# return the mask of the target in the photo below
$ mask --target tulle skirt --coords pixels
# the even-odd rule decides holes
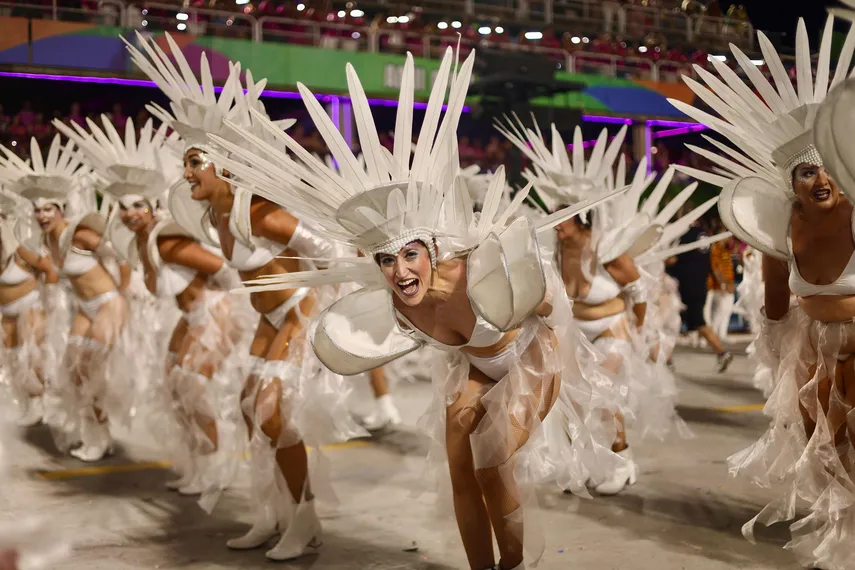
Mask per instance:
[[[448,425],[447,418],[449,407],[461,408],[459,400],[466,391],[472,365],[466,355],[458,350],[435,352],[432,402],[418,423],[432,441],[428,457],[428,479],[440,494],[440,514],[451,517],[452,510],[447,441],[453,441],[455,430],[471,431],[470,442],[476,470],[498,476],[504,489],[507,520],[524,523],[526,560],[535,565],[544,551],[543,535],[536,520],[534,484],[553,483],[557,492],[565,490],[588,497],[586,482],[605,477],[625,460],[611,451],[616,432],[613,422],[603,422],[601,411],[618,409],[624,396],[612,379],[599,368],[597,354],[574,325],[571,307],[557,273],[548,265],[546,274],[554,310],[548,319],[532,316],[524,321],[515,340],[507,347],[501,360],[507,364],[507,373],[462,404],[483,416],[476,426],[465,426],[467,414],[454,417],[455,423]]]
[[[772,373],[773,387],[763,412],[771,419],[769,429],[755,444],[729,458],[730,474],[750,476],[760,486],[784,490],[743,528],[743,534],[752,542],[755,523],[767,524],[796,519],[798,507],[808,507],[808,515],[791,524],[792,540],[786,545],[803,564],[830,570],[850,570],[855,567],[855,481],[852,476],[855,472],[855,419],[852,390],[847,395],[844,385],[855,386],[855,372],[852,348],[855,344],[855,321],[825,323],[812,320],[797,306],[793,306],[785,318],[777,322],[764,320],[756,344],[756,356]]]

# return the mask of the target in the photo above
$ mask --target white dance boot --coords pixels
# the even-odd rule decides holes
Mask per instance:
[[[41,396],[36,396],[34,397],[27,398],[24,411],[22,410],[21,415],[17,423],[19,427],[31,427],[36,425],[43,420],[44,412],[44,404]]]
[[[630,449],[628,447],[616,454],[626,459],[607,479],[595,486],[595,491],[601,495],[616,495],[626,487],[636,483],[638,474],[638,466]]]
[[[236,550],[248,550],[257,548],[262,546],[279,533],[278,527],[274,524],[272,527],[266,524],[260,524],[254,523],[247,533],[240,537],[228,540],[227,543],[228,548]]]
[[[287,528],[274,548],[266,552],[267,558],[278,561],[283,561],[295,559],[311,553],[322,545],[322,533],[321,524],[315,511],[314,500],[300,502],[295,507],[294,514]]]
[[[69,453],[80,461],[93,462],[101,460],[106,455],[113,453],[112,442],[107,422],[100,422],[91,416],[83,419],[83,428],[81,432],[82,445],[76,449]]]
[[[374,412],[368,416],[364,418],[364,427],[370,431],[374,431],[382,429],[390,425],[397,425],[401,423],[401,416],[390,394],[386,394],[376,399]]]

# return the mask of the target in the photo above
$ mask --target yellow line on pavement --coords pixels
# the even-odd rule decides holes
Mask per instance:
[[[49,471],[41,471],[37,473],[38,477],[45,480],[56,480],[90,476],[104,475],[117,473],[143,471],[148,470],[167,469],[172,466],[171,462],[165,461],[148,462],[95,466]],[[335,450],[366,447],[372,444],[368,440],[354,440],[346,442],[322,446],[321,450]]]
[[[86,467],[54,471],[43,471],[38,473],[39,477],[46,480],[51,480],[117,473],[170,468],[170,462],[158,461],[160,462],[150,462]]]
[[[747,412],[762,411],[765,405],[766,404],[750,404],[748,405],[743,405],[726,407],[714,409],[712,410],[716,412],[731,413],[740,413]]]

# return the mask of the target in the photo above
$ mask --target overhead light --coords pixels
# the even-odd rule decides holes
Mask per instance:
[[[752,64],[753,64],[756,66],[761,66],[765,65],[765,61],[762,59],[753,59],[755,60],[750,60]]]
[[[457,29],[461,28],[462,25],[461,22],[457,21],[453,21],[451,24],[452,28]]]
[[[398,22],[398,18],[394,16],[388,16],[386,20],[388,24],[393,24]]]
[[[189,18],[188,14],[181,12],[180,12],[176,14],[176,19],[180,21],[185,21],[189,19]]]
[[[498,34],[502,34],[504,31],[503,27],[499,26],[498,26],[493,30]]]
[[[437,24],[437,28],[441,30],[444,30],[448,28],[448,23],[443,21]]]
[[[297,11],[304,11],[306,7],[305,4],[301,3],[296,6]]]
[[[483,26],[479,28],[478,32],[482,35],[489,35],[492,31],[490,27],[486,26]]]
[[[588,42],[589,44],[590,40],[588,37],[583,37],[582,40],[582,42],[587,44]]]
[[[14,139],[11,143],[12,147],[17,146],[17,141],[14,141]]]
[[[649,50],[648,49],[646,46],[642,45],[643,46],[639,46],[638,51],[641,53],[645,53]]]
[[[532,40],[538,40],[542,39],[543,35],[542,32],[536,31],[529,31],[524,34],[525,39]]]
[[[361,35],[358,31],[354,31],[351,35],[352,38],[354,39],[358,39],[362,36]]]
[[[401,23],[408,23],[409,21],[409,17],[405,15],[405,16],[398,17],[398,22]]]
[[[180,31],[182,31],[186,30],[187,25],[183,23],[179,23],[176,28]]]
[[[581,38],[576,36],[573,36],[571,39],[571,43],[576,44],[582,43],[581,42]]]
[[[231,16],[230,18],[226,20],[226,25],[228,26],[232,26],[234,22],[234,20]]]
[[[243,5],[248,4],[250,0],[235,0],[235,3],[238,5]]]
[[[340,18],[344,18],[346,16],[346,12],[343,10],[341,10],[337,12],[337,16]]]
[[[363,11],[359,9],[355,9],[350,12],[350,16],[355,18],[359,18],[364,16],[364,11]]]
[[[142,15],[144,16],[148,14],[148,10],[147,9],[143,9],[141,12]]]
[[[728,58],[724,55],[708,55],[708,61],[716,60],[722,62],[726,62]]]
[[[147,20],[142,20],[141,25],[144,27],[146,27],[148,24]]]

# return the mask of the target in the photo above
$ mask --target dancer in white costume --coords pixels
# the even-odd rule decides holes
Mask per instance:
[[[675,172],[669,170],[661,179],[642,208],[639,203],[642,194],[656,176],[646,174],[646,161],[642,160],[625,195],[599,207],[586,217],[567,221],[557,227],[556,261],[561,270],[566,292],[574,300],[573,313],[580,329],[605,357],[602,366],[617,379],[627,399],[626,406],[641,434],[663,438],[676,426],[686,435],[689,431],[676,414],[676,381],[666,366],[667,357],[659,359],[662,341],[658,330],[645,326],[648,309],[648,293],[655,279],[641,274],[634,259],[654,247],[670,243],[684,233],[691,223],[711,207],[716,200],[708,201],[692,215],[669,225],[670,220],[696,189],[696,183],[686,188],[659,213],[659,205]],[[626,184],[625,161],[620,160],[616,175],[612,170],[626,131],[623,127],[611,143],[607,143],[607,131],[603,129],[587,164],[584,157],[581,128],[575,130],[572,162],[559,132],[552,126],[552,148],[547,145],[539,128],[529,129],[518,118],[496,126],[534,165],[524,173],[549,211],[579,201],[595,193]],[[603,410],[604,420],[615,424],[617,436],[610,445],[626,461],[604,480],[590,482],[598,493],[609,495],[618,493],[637,479],[637,466],[627,443],[622,409]]]
[[[743,527],[743,533],[752,540],[755,522],[767,524],[796,518],[797,498],[810,503],[810,515],[791,525],[792,540],[787,546],[803,564],[829,570],[848,570],[855,567],[855,506],[851,489],[855,488],[855,433],[847,421],[855,403],[855,329],[853,324],[855,289],[855,213],[850,199],[855,195],[855,183],[849,150],[851,146],[855,84],[847,78],[855,49],[855,31],[850,28],[832,79],[830,69],[833,20],[830,16],[823,33],[817,68],[813,74],[807,28],[800,19],[796,36],[796,85],[791,84],[778,55],[762,32],[758,34],[763,55],[775,83],[775,88],[738,48],[731,49],[752,85],[745,84],[727,65],[712,61],[721,78],[698,68],[705,85],[686,79],[692,90],[720,116],[716,117],[674,100],[672,104],[725,136],[738,149],[710,140],[719,152],[692,148],[718,165],[717,173],[689,172],[723,188],[719,208],[723,222],[737,237],[762,253],[765,294],[764,317],[756,344],[758,357],[774,372],[773,390],[763,411],[771,418],[770,428],[756,444],[730,458],[731,473],[749,473],[756,482],[785,491]],[[797,303],[791,303],[790,292],[796,295]]]
[[[411,147],[413,128],[414,62],[409,54],[403,70],[393,153],[382,149],[366,96],[353,67],[347,66],[348,83],[367,169],[362,169],[325,112],[304,85],[298,85],[307,108],[343,173],[333,172],[257,112],[254,116],[276,140],[251,152],[218,136],[213,139],[232,154],[217,157],[240,184],[252,184],[255,191],[320,224],[326,234],[366,254],[326,270],[274,275],[254,280],[252,290],[264,291],[326,283],[357,282],[367,286],[326,307],[314,329],[313,348],[325,365],[345,375],[379,367],[428,343],[444,352],[434,374],[434,401],[422,424],[436,441],[431,458],[448,463],[454,507],[461,536],[471,569],[492,568],[495,561],[492,543],[494,533],[499,547],[501,568],[523,568],[523,502],[532,496],[523,491],[531,477],[559,469],[565,485],[584,493],[587,477],[598,476],[594,444],[581,417],[597,395],[581,374],[569,305],[560,291],[560,280],[549,262],[542,264],[535,234],[551,232],[554,225],[610,196],[606,195],[556,214],[537,225],[513,212],[527,194],[522,191],[510,209],[498,210],[504,187],[503,172],[494,177],[481,214],[474,217],[470,198],[457,182],[456,131],[474,61],[474,53],[452,74],[453,53],[449,48],[439,68],[414,152]],[[566,432],[572,426],[572,441],[565,435],[563,448],[541,456],[541,423]],[[529,527],[525,533],[530,562],[535,562],[543,550],[536,531]],[[250,131],[234,126],[247,142],[260,142]],[[450,92],[447,111],[440,121],[447,87]],[[289,159],[282,144],[301,162]]]
[[[28,201],[10,192],[2,191],[0,195],[0,252],[2,268],[0,272],[0,313],[2,317],[3,351],[2,360],[3,388],[8,391],[3,399],[16,403],[13,412],[21,425],[32,425],[42,420],[44,384],[46,376],[54,371],[50,363],[56,360],[48,357],[50,350],[45,341],[45,314],[42,295],[58,294],[58,277],[49,259],[43,255],[38,231],[33,231],[31,207]],[[5,169],[0,169],[0,177],[9,172]]]
[[[366,433],[351,420],[346,405],[347,390],[342,378],[324,369],[310,351],[305,323],[327,295],[336,294],[327,287],[313,291],[307,288],[253,293],[250,300],[260,316],[251,348],[252,371],[247,379],[242,396],[242,408],[251,439],[254,516],[252,527],[244,536],[228,541],[229,548],[256,549],[281,532],[279,542],[265,554],[276,561],[296,558],[321,545],[321,525],[315,511],[314,491],[309,482],[309,459],[305,445],[315,447],[313,477],[319,476],[320,446]],[[176,220],[198,228],[195,235],[216,235],[229,264],[245,279],[258,279],[316,267],[312,260],[328,257],[332,245],[283,208],[232,183],[221,165],[211,159],[214,147],[205,133],[232,136],[232,125],[243,125],[267,140],[272,140],[259,125],[279,131],[292,121],[270,123],[259,98],[266,80],[255,82],[246,70],[246,93],[241,85],[239,64],[230,64],[230,76],[217,99],[206,57],[201,58],[200,84],[179,48],[167,33],[165,37],[178,68],[154,42],[138,34],[136,38],[144,53],[128,44],[134,62],[150,76],[170,99],[172,113],[152,104],[148,109],[178,132],[185,141],[184,162],[186,185],[172,189],[169,207]],[[202,204],[188,203],[190,198]]]
[[[60,447],[82,442],[71,454],[84,461],[97,461],[113,448],[108,425],[108,410],[104,410],[111,384],[105,373],[105,364],[111,348],[124,325],[128,306],[123,294],[130,281],[130,269],[125,263],[119,263],[120,281],[117,285],[106,265],[117,263],[118,254],[102,237],[106,222],[105,216],[96,210],[94,191],[71,142],[62,148],[58,134],[53,140],[45,160],[35,138],[31,142],[31,166],[20,159],[10,149],[0,146],[4,156],[0,163],[15,179],[9,189],[33,202],[36,218],[43,233],[43,243],[59,273],[70,280],[77,305],[70,332],[62,370],[68,377],[56,378],[57,398],[50,398],[56,409],[47,411],[47,421],[54,427]],[[78,212],[66,211],[66,201],[75,197],[79,202]]]
[[[765,294],[762,266],[763,254],[748,245],[743,253],[743,278],[737,289],[738,300],[734,306],[734,312],[746,318],[755,340],[761,331],[761,324],[764,318],[762,312]],[[753,378],[753,385],[767,397],[771,394],[774,379],[773,372],[762,359],[758,358],[756,342],[752,342],[748,347],[747,352],[749,359],[755,367]]]
[[[235,365],[225,369],[230,378],[213,383],[241,336],[241,321],[225,292],[241,284],[236,273],[227,266],[218,250],[207,248],[172,220],[166,211],[160,210],[158,200],[183,175],[174,148],[179,142],[177,132],[168,136],[165,122],[155,131],[151,119],[137,132],[130,118],[121,137],[108,117],[102,116],[103,129],[88,119],[89,132],[75,123],[70,127],[56,120],[53,124],[76,143],[86,156],[86,161],[104,181],[102,192],[116,199],[118,203],[108,225],[111,242],[132,267],[142,264],[145,287],[156,297],[170,302],[165,306],[144,301],[132,302],[132,315],[138,323],[147,321],[156,327],[161,319],[174,324],[170,309],[176,305],[182,313],[172,329],[163,331],[169,340],[165,347],[152,330],[141,330],[116,350],[124,362],[131,360],[151,377],[167,377],[165,386],[153,379],[142,383],[143,373],[136,379],[139,387],[152,393],[141,395],[145,422],[158,441],[170,451],[174,462],[183,468],[183,477],[167,485],[183,494],[203,493],[202,505],[210,512],[220,491],[224,488],[235,463],[233,443],[237,430],[236,419],[221,407],[228,402],[228,394],[240,392],[240,385],[233,389]],[[170,399],[160,399],[165,388]]]

